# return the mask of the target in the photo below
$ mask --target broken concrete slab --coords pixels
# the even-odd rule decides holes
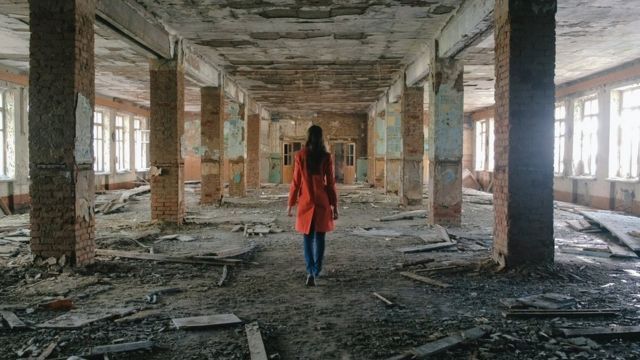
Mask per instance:
[[[594,327],[572,328],[562,328],[558,329],[561,334],[566,337],[585,337],[595,339],[633,338],[634,339],[640,338],[640,326],[622,326],[613,324],[607,327]]]
[[[640,251],[640,239],[629,234],[635,231],[640,231],[640,218],[634,216],[624,215],[608,211],[580,211],[580,213],[588,219],[598,224],[608,230],[622,242],[635,252]]]
[[[414,210],[412,211],[402,212],[397,214],[386,216],[379,219],[377,220],[383,222],[389,221],[406,220],[411,220],[415,218],[426,218],[427,214],[427,210]]]
[[[477,327],[454,333],[446,337],[420,346],[413,349],[406,353],[387,359],[390,360],[421,359],[425,359],[450,349],[456,346],[479,339],[486,335],[487,331],[480,327]]]
[[[182,318],[176,318],[172,319],[174,326],[178,329],[196,329],[222,326],[233,325],[243,323],[236,315],[232,314],[217,314],[215,315],[209,315],[192,317]]]
[[[539,309],[514,309],[502,312],[502,313],[505,318],[522,318],[545,317],[612,317],[619,316],[622,312],[618,309],[571,309],[561,310]]]
[[[24,322],[17,317],[13,312],[4,310],[0,310],[0,317],[4,319],[5,323],[6,322],[10,329],[23,329],[27,327]]]
[[[138,351],[144,350],[149,351],[153,350],[155,344],[151,341],[137,341],[139,342],[134,342],[115,344],[98,346],[92,347],[84,356],[96,356],[108,354]]]
[[[407,247],[398,248],[395,250],[404,253],[417,253],[430,251],[448,248],[452,247],[457,244],[453,242],[440,242],[442,243],[437,243],[422,245],[411,246]]]
[[[531,307],[535,308],[552,310],[567,309],[577,305],[576,299],[570,296],[554,293],[543,293],[545,294],[540,294],[517,298],[509,298],[501,299],[500,302],[506,307],[510,309]]]

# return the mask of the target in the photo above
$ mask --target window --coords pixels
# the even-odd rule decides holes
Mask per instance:
[[[355,143],[349,143],[348,145],[348,149],[346,161],[346,166],[355,166]]]
[[[15,177],[15,112],[16,94],[14,91],[0,88],[0,178],[6,179]]]
[[[0,144],[3,144],[0,148],[0,177],[6,177],[6,153],[4,143],[5,145],[6,133],[6,129],[5,122],[6,114],[5,116],[6,108],[5,91],[2,89],[0,89]]]
[[[105,130],[104,117],[102,112],[94,112],[93,134],[94,166],[94,171],[98,173],[102,173],[106,171],[105,160],[105,136],[104,138]]]
[[[597,96],[579,100],[575,109],[574,134],[574,155],[573,160],[574,174],[578,176],[595,176],[596,172],[596,157],[598,149],[597,138],[599,109]]]
[[[475,167],[476,171],[481,171],[485,170],[486,164],[486,158],[487,154],[486,149],[487,123],[484,119],[476,122],[475,135]]]
[[[149,167],[149,132],[147,123],[147,119],[143,118],[135,118],[133,122],[134,124],[135,160],[135,166],[136,170],[147,170]]]
[[[564,161],[566,137],[566,105],[561,104],[555,106],[554,141],[554,171],[556,175],[560,175],[564,174]]]
[[[612,92],[612,103],[611,134],[610,167],[610,176],[614,178],[629,179],[637,179],[640,175],[638,170],[640,139],[640,86]]]
[[[292,164],[292,148],[291,144],[287,143],[284,144],[283,153],[283,162],[284,166],[291,166]]]
[[[129,164],[130,160],[128,129],[127,130],[128,119],[118,114],[115,118],[114,136],[116,163],[116,171],[120,172],[129,170],[130,168]]]
[[[488,137],[487,149],[488,157],[488,162],[487,160],[488,165],[487,170],[492,171],[494,170],[495,162],[494,148],[495,132],[495,122],[493,118],[489,118]]]

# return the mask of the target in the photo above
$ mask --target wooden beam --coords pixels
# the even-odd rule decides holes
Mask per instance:
[[[247,337],[250,353],[250,360],[267,360],[268,358],[262,337],[260,331],[259,326],[257,322],[253,322],[245,325],[245,329]]]

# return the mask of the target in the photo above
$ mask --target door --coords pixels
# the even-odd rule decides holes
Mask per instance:
[[[354,184],[356,179],[356,162],[355,143],[346,143],[345,163],[344,168],[344,184]]]
[[[282,171],[283,183],[287,184],[292,182],[293,173],[295,162],[295,156],[297,152],[301,150],[302,146],[301,142],[283,142],[282,167]]]
[[[270,160],[269,164],[270,168],[269,175],[269,182],[277,184],[281,183],[282,179],[281,173],[282,169],[282,157],[277,153],[270,155]]]
[[[335,178],[337,183],[344,183],[345,177],[345,173],[344,169],[345,165],[345,144],[341,142],[337,142],[332,145],[333,150],[334,162],[335,174]]]

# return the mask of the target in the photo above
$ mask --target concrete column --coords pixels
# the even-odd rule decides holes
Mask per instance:
[[[377,111],[374,120],[374,144],[375,142],[374,151],[374,184],[376,188],[384,188],[385,180],[385,163],[386,141],[386,114],[385,109],[381,111]]]
[[[389,194],[400,194],[400,190],[402,181],[402,100],[400,99],[396,102],[388,102],[386,108],[386,138],[385,165],[385,192]]]
[[[432,62],[432,70],[430,76],[430,83],[431,87],[429,101],[430,114],[429,141],[429,192],[428,211],[429,223],[450,226],[458,226],[461,222],[462,198],[462,168],[463,146],[463,67],[461,61],[445,58],[434,58]]]
[[[367,183],[372,185],[375,184],[375,114],[369,113],[367,121],[367,167],[368,165],[367,174]]]
[[[158,174],[151,174],[151,196],[152,220],[181,224],[184,218],[185,211],[184,200],[184,163],[181,153],[181,144],[180,140],[184,131],[184,71],[182,66],[177,60],[153,60],[150,64],[150,158],[151,168],[160,170]]]
[[[494,204],[495,216],[493,256],[503,266],[511,267],[526,264],[540,264],[553,262],[554,257],[553,218],[553,162],[555,89],[554,82],[555,56],[555,16],[557,5],[556,0],[535,0],[529,1],[507,0],[497,0],[495,7],[496,87]]]
[[[201,157],[201,204],[206,205],[219,204],[223,196],[223,166],[224,144],[223,126],[224,100],[224,92],[222,87],[203,87],[201,90],[201,145],[203,149],[203,154]]]
[[[32,206],[30,217],[31,227],[31,250],[35,257],[44,258],[65,256],[71,264],[85,265],[93,262],[95,250],[94,186],[92,132],[95,87],[94,80],[94,35],[95,1],[62,0],[58,1],[30,1],[30,73],[29,110],[30,191]]]
[[[261,176],[260,165],[260,153],[261,119],[259,114],[252,114],[247,117],[247,138],[246,142],[247,150],[247,165],[246,184],[248,189],[259,189]]]
[[[246,196],[245,180],[246,182],[245,169],[245,105],[232,101],[228,101],[227,116],[224,123],[224,132],[227,138],[227,142],[225,152],[226,157],[229,161],[229,196],[234,197],[242,197]]]
[[[402,182],[400,190],[400,196],[401,200],[404,205],[418,205],[422,203],[423,188],[422,184],[424,144],[423,114],[424,100],[424,91],[423,87],[412,87],[405,88],[402,101],[402,120],[401,124],[402,132]]]

